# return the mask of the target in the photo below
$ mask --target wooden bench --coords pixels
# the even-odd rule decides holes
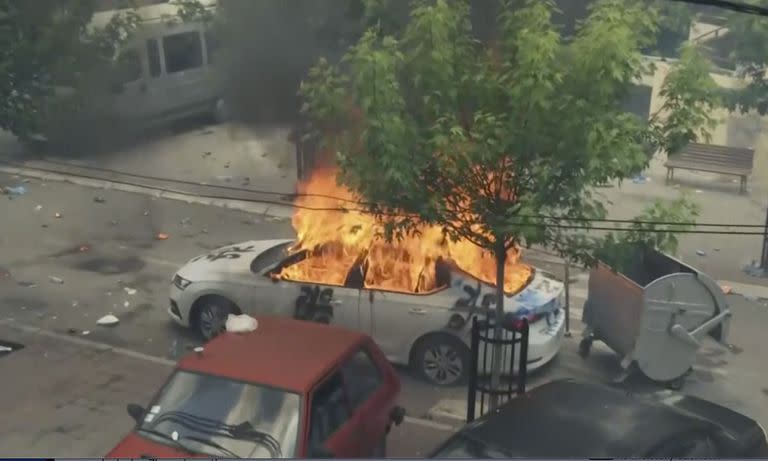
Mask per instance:
[[[715,173],[740,177],[740,193],[745,193],[747,186],[747,177],[751,174],[754,164],[754,149],[692,143],[687,146],[680,152],[669,156],[664,166],[667,168],[667,183],[674,179],[674,169],[683,169]]]

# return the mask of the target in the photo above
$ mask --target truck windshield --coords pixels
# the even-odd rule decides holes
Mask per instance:
[[[140,434],[161,443],[167,444],[200,454],[230,458],[235,456],[243,458],[292,458],[296,453],[297,438],[300,412],[300,397],[295,393],[260,385],[234,381],[226,378],[182,371],[177,371],[150,407],[138,430]]]

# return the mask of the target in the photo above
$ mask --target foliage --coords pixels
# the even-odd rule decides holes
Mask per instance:
[[[646,208],[641,214],[633,219],[633,223],[623,229],[608,233],[599,243],[595,252],[595,256],[615,269],[621,272],[629,265],[636,256],[634,249],[639,246],[656,249],[664,253],[673,254],[678,250],[678,232],[693,229],[696,220],[700,212],[700,207],[686,194],[674,201],[668,202],[657,200]],[[660,223],[680,223],[678,224],[658,224]]]
[[[336,67],[323,60],[301,86],[305,110],[322,129],[325,145],[337,152],[341,180],[372,204],[370,210],[388,221],[389,238],[413,229],[419,220],[442,225],[451,238],[465,237],[499,256],[514,245],[548,245],[564,253],[586,258],[582,244],[587,240],[566,228],[606,216],[603,204],[592,195],[592,186],[614,179],[621,179],[643,169],[649,160],[648,145],[671,150],[696,137],[709,122],[713,83],[700,56],[691,47],[663,85],[668,104],[646,125],[635,116],[621,111],[620,104],[633,82],[649,70],[640,53],[657,30],[658,15],[641,5],[617,0],[599,0],[571,43],[564,43],[551,20],[554,9],[552,1],[505,1],[499,23],[502,40],[496,46],[484,46],[473,39],[468,4],[458,1],[416,1],[406,30],[397,36],[383,34],[376,28],[369,29]],[[550,215],[559,225],[544,225],[539,215]]]

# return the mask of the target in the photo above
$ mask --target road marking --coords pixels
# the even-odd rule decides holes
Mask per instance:
[[[124,348],[112,346],[108,344],[92,340],[72,336],[47,330],[37,327],[21,324],[11,320],[0,320],[0,325],[6,326],[27,333],[40,335],[78,346],[84,347],[102,352],[112,352],[116,354],[161,365],[171,367],[175,366],[176,362],[168,359],[147,354]],[[405,416],[404,423],[422,426],[433,429],[452,432],[456,431],[457,427],[426,419]]]

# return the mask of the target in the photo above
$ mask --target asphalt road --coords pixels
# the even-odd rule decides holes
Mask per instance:
[[[202,206],[117,191],[91,189],[64,183],[21,183],[20,179],[0,175],[0,185],[27,187],[27,193],[12,200],[0,196],[0,293],[0,321],[35,327],[60,334],[106,344],[152,356],[174,360],[199,343],[194,336],[170,322],[166,314],[168,283],[176,268],[191,257],[222,245],[251,239],[293,237],[290,223],[219,208]],[[709,347],[704,350],[687,385],[686,390],[752,414],[765,425],[768,421],[768,386],[765,372],[761,371],[760,338],[768,325],[768,307],[731,296],[735,313],[731,352]],[[618,373],[617,356],[598,344],[586,361],[577,356],[577,334],[566,340],[560,355],[548,366],[531,376],[529,385],[560,377],[607,381]],[[403,385],[402,403],[414,419],[442,413],[460,417],[465,405],[466,390],[461,388],[435,388],[411,377],[407,370],[401,370]],[[112,328],[97,326],[97,318],[110,313],[120,318],[120,324]],[[404,454],[424,450],[423,445],[398,451]],[[169,239],[161,241],[154,238],[158,232],[169,233]],[[572,324],[575,331],[581,330],[576,313]],[[648,388],[647,383],[635,382],[637,389]],[[94,202],[96,195],[104,198],[103,203]]]

